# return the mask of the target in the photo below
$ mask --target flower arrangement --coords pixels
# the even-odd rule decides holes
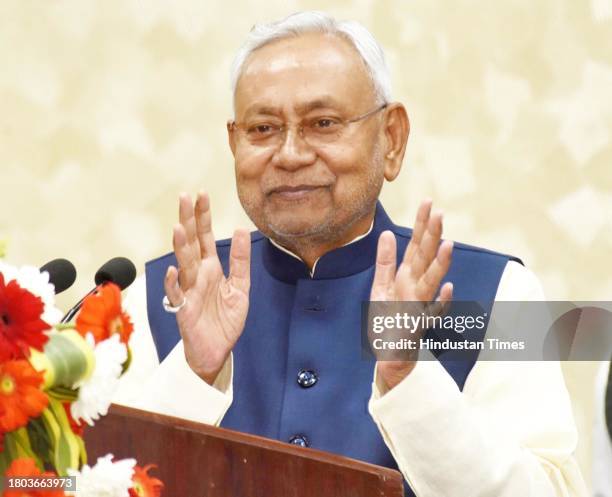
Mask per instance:
[[[121,376],[129,367],[130,357],[128,341],[133,328],[130,318],[122,309],[120,288],[111,283],[107,283],[85,299],[74,323],[60,323],[62,314],[55,306],[54,287],[49,282],[49,275],[33,267],[16,268],[0,260],[0,475],[10,478],[29,477],[59,478],[70,476],[76,477],[78,493],[64,488],[25,490],[6,486],[1,497],[15,497],[23,495],[53,497],[76,495],[83,497],[160,497],[164,483],[148,474],[153,466],[138,467],[134,459],[114,460],[111,454],[101,458],[92,467],[88,465],[86,449],[82,436],[84,429],[106,414]]]

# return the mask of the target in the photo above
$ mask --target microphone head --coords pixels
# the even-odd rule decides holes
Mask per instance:
[[[117,257],[108,261],[100,267],[95,276],[95,283],[98,285],[108,282],[112,282],[119,286],[121,290],[123,290],[133,283],[136,277],[136,268],[132,262],[128,259],[123,257]]]
[[[75,267],[70,261],[62,258],[58,258],[48,262],[40,268],[41,272],[46,271],[49,275],[49,282],[54,285],[55,294],[58,294],[68,289],[75,282],[77,274]]]

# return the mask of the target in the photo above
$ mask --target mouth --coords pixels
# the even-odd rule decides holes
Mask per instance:
[[[283,185],[270,190],[267,195],[270,197],[286,200],[300,200],[308,197],[321,191],[329,189],[329,185],[313,185],[302,184],[294,186]]]

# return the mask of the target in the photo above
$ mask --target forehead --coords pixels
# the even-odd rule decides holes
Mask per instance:
[[[350,42],[336,35],[317,33],[309,33],[272,42],[254,51],[245,62],[234,96],[236,116],[261,108],[276,108],[280,111],[288,112],[307,107],[312,102],[331,102],[338,107],[354,108],[360,101],[374,100],[374,90],[372,82],[362,58]]]

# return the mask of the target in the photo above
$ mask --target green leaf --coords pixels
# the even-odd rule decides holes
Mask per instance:
[[[54,326],[56,330],[61,331],[71,329],[75,329],[75,325],[71,323],[59,323]]]
[[[49,445],[48,461],[58,474],[55,456],[55,448],[58,442],[60,434],[60,428],[50,408],[46,408],[42,413],[41,418],[43,420],[43,424],[48,435]]]
[[[72,402],[78,400],[78,390],[73,389],[59,386],[55,386],[47,391],[47,394],[60,401],[65,402]]]
[[[85,376],[88,367],[87,358],[83,353],[82,348],[75,344],[72,338],[65,333],[52,333],[45,347],[45,355],[47,356],[55,371],[55,385],[70,387]]]
[[[76,436],[77,441],[79,444],[80,454],[80,458],[79,456],[81,467],[86,464],[87,464],[87,454],[86,450],[85,443],[82,437],[78,436]]]
[[[79,467],[80,451],[80,447],[76,435],[73,433],[64,408],[58,400],[51,398],[49,400],[49,409],[58,429],[54,429],[53,462],[58,475],[65,476],[68,468],[73,468],[77,469]]]
[[[76,435],[72,431],[67,417],[61,402],[51,397],[50,396],[48,408],[43,411],[42,418],[51,442],[51,463],[58,475],[66,477],[68,468],[79,468],[80,448]]]
[[[33,452],[37,454],[44,466],[51,465],[52,463],[52,446],[50,436],[45,427],[43,419],[40,417],[38,418],[32,419],[28,425],[28,432]]]
[[[14,431],[10,434],[14,439],[17,449],[19,457],[27,457],[35,459],[39,463],[38,459],[32,450],[28,433],[25,426]],[[42,469],[39,464],[39,469]]]
[[[31,447],[30,440],[27,429],[22,427],[4,435],[4,452],[6,453],[8,462],[18,458],[32,458],[41,470],[43,467],[40,459]]]
[[[5,447],[4,451],[0,452],[0,475],[4,475],[10,465],[11,459],[10,461],[9,455]]]
[[[132,352],[130,347],[126,345],[127,353],[127,358],[125,362],[124,363],[123,362],[121,375],[125,374],[125,373],[129,368],[131,364],[132,360]]]
[[[67,329],[63,331],[52,331],[49,335],[49,339],[45,345],[44,352],[31,351],[30,362],[37,371],[44,373],[45,381],[45,390],[63,387],[63,393],[68,394],[70,390],[73,390],[74,386],[91,375],[95,367],[95,356],[93,347],[76,331],[72,329]],[[70,392],[73,399],[75,394]],[[59,394],[55,396],[62,398]]]

